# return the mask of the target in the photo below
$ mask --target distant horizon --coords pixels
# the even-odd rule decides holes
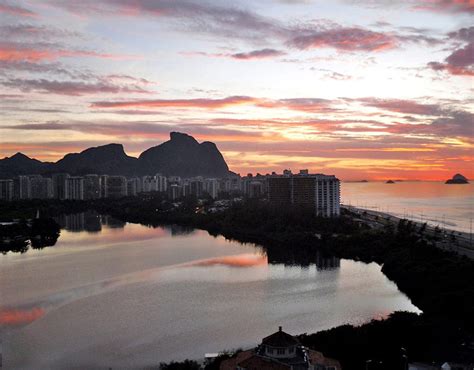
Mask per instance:
[[[56,0],[0,0],[0,66],[4,73],[0,74],[2,121],[0,125],[0,157],[18,152],[43,161],[56,161],[68,153],[113,142],[122,143],[129,156],[136,156],[145,149],[167,140],[168,131],[186,132],[199,140],[215,142],[232,170],[239,173],[280,172],[286,168],[307,168],[316,172],[334,174],[344,180],[374,180],[394,179],[444,181],[457,172],[474,179],[474,111],[472,107],[474,68],[474,9],[471,2],[450,0],[360,1],[267,0],[256,3],[249,0],[238,0],[232,3],[207,0],[150,1],[146,0],[83,0],[79,2]]]
[[[409,179],[389,177],[385,178],[377,178],[361,177],[348,179],[339,177],[335,174],[342,182],[363,182],[367,181],[374,182],[383,182],[388,180],[392,180],[396,182],[443,182],[455,175],[457,173],[453,173],[450,177],[443,179],[423,179],[415,178]],[[304,170],[308,169],[310,173],[324,173],[315,169],[307,168],[283,168],[280,170],[274,170],[270,171],[264,169],[261,171],[254,172],[244,171],[240,172],[233,170],[229,165],[229,171],[233,172],[241,176],[246,176],[247,174],[258,175],[256,174],[267,175],[275,172],[278,174],[282,174],[284,170],[291,170],[293,174],[297,174],[300,170]],[[65,153],[64,155],[54,160],[43,160],[40,158],[21,152],[17,152],[0,159],[10,158],[16,155],[21,154],[26,156],[31,159],[39,160],[45,163],[54,163],[58,161],[68,154],[79,153],[93,147],[89,147],[75,152]],[[97,146],[116,145],[121,145],[123,148],[126,155],[134,158],[138,158],[139,154],[133,155],[128,154],[123,144],[115,142],[113,143],[108,143]],[[164,141],[156,144],[159,145],[166,141]],[[472,180],[471,179],[466,176],[467,180]],[[328,172],[324,174],[334,174]]]

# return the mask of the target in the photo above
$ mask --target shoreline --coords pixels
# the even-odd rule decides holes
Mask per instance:
[[[471,259],[474,259],[474,242],[472,234],[466,232],[450,229],[445,227],[441,228],[437,225],[433,225],[428,219],[425,223],[408,218],[402,218],[394,214],[380,211],[376,211],[369,209],[357,207],[349,205],[341,205],[341,207],[349,211],[354,212],[369,225],[373,225],[378,223],[382,226],[382,222],[389,222],[396,226],[402,220],[407,220],[412,222],[416,227],[421,228],[426,222],[426,233],[431,236],[441,238],[433,244],[442,250],[454,252],[458,254],[463,255]],[[451,239],[454,234],[455,240]]]

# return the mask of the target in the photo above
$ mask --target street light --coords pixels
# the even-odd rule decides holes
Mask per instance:
[[[401,356],[403,363],[403,370],[407,370],[408,366],[408,361],[407,350],[403,347],[400,348],[402,354]]]
[[[372,360],[366,360],[366,368],[365,366],[366,370],[369,370],[369,364],[373,363],[372,362]]]

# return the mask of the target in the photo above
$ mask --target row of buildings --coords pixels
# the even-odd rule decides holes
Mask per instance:
[[[104,198],[119,198],[127,196],[135,196],[139,193],[146,192],[156,192],[167,193],[173,200],[184,196],[193,195],[200,197],[207,194],[216,199],[220,191],[233,191],[232,180],[228,180],[212,179],[199,177],[188,179],[182,179],[178,177],[167,177],[160,175],[128,178],[124,176],[115,176],[91,174],[83,176],[71,176],[66,173],[61,173],[46,177],[39,175],[19,176],[13,179],[0,180],[0,200],[42,199],[85,200]]]
[[[19,176],[13,179],[0,180],[0,200],[33,199],[60,199],[83,200],[106,198],[118,198],[126,196],[134,196],[139,193],[154,192],[166,193],[173,200],[190,195],[201,197],[207,195],[214,199],[222,195],[243,196],[254,198],[266,197],[270,202],[280,206],[292,205],[314,209],[316,214],[329,217],[340,214],[340,182],[334,175],[311,174],[305,169],[294,175],[290,170],[285,170],[282,174],[254,175],[250,174],[243,177],[236,175],[225,178],[205,178],[201,177],[185,178],[160,175],[128,178],[124,176],[115,176],[91,174],[83,176],[71,176],[66,173],[53,174],[49,177],[39,175]]]

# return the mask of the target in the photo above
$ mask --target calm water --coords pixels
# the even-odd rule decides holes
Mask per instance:
[[[428,222],[435,225],[466,232],[470,232],[471,222],[474,218],[474,183],[459,185],[448,185],[441,182],[398,182],[394,184],[387,184],[383,182],[355,183],[343,182],[341,186],[341,201],[345,204],[391,213],[395,215],[418,221]]]
[[[281,325],[291,333],[313,332],[345,323],[361,323],[371,319],[383,317],[396,310],[420,311],[382,274],[380,265],[330,258],[315,257],[315,263],[305,267],[269,264],[267,256],[261,248],[228,241],[221,237],[214,238],[203,231],[184,231],[178,228],[149,228],[139,225],[114,223],[108,220],[108,225],[102,225],[92,217],[75,217],[63,221],[70,231],[63,231],[56,246],[40,250],[31,250],[24,254],[8,254],[0,257],[0,290],[1,296],[0,319],[3,341],[3,361],[5,368],[144,367],[173,359],[200,358],[208,352],[254,345]],[[94,232],[78,231],[84,228]]]

